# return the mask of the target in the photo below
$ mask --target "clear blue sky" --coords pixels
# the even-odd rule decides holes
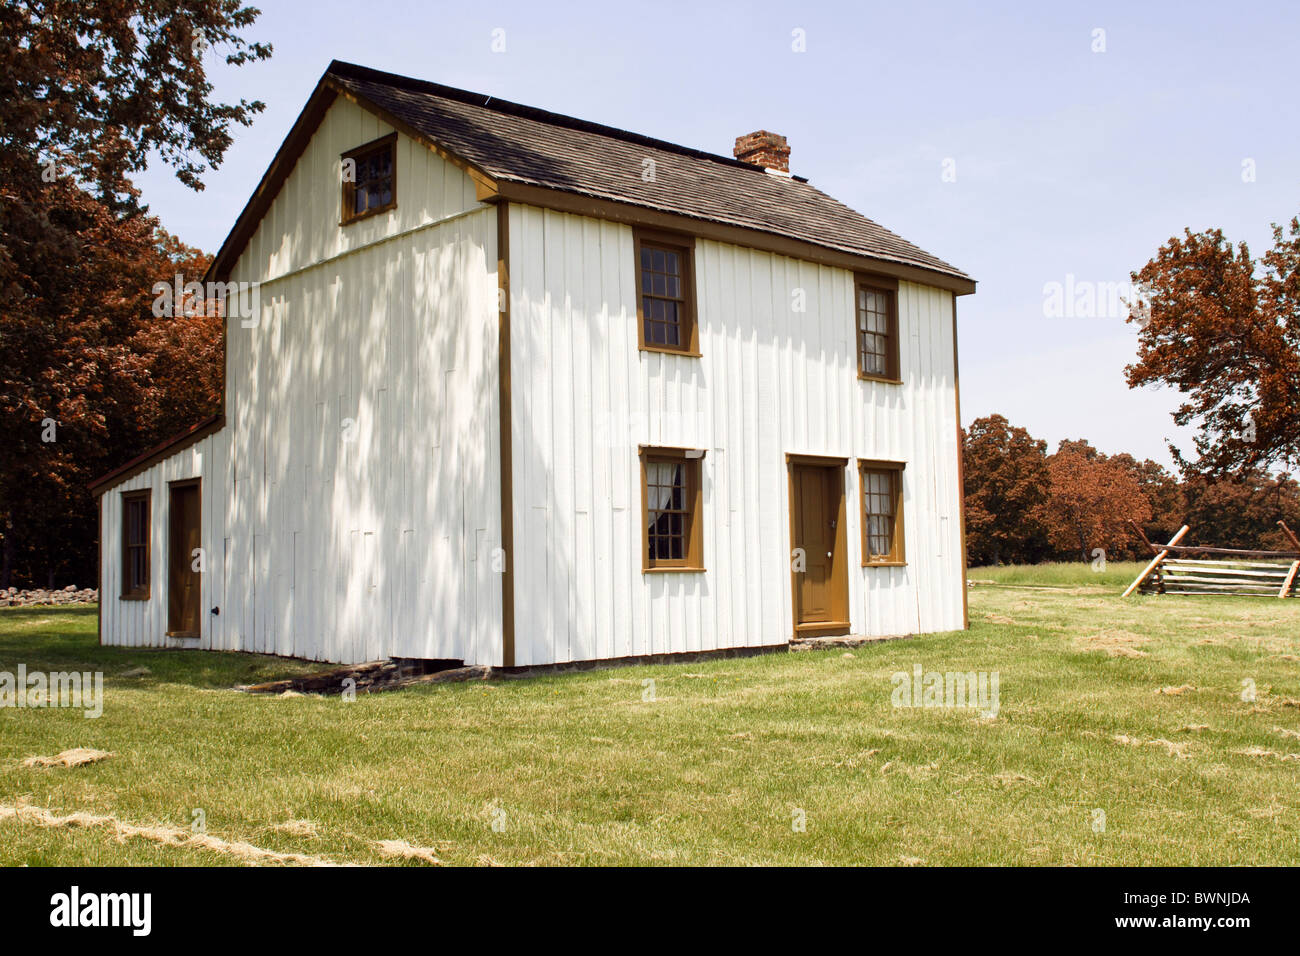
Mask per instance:
[[[728,155],[736,136],[764,127],[789,137],[792,170],[873,219],[975,276],[980,290],[959,303],[963,419],[999,412],[1050,443],[1083,436],[1108,453],[1126,451],[1168,463],[1165,438],[1191,449],[1169,420],[1174,394],[1126,389],[1122,368],[1134,355],[1134,331],[1118,317],[1050,318],[1043,313],[1046,282],[1120,282],[1182,228],[1219,227],[1260,254],[1269,242],[1269,224],[1300,213],[1300,133],[1296,72],[1300,56],[1300,5],[1294,2],[1034,3],[781,3],[707,4],[316,2],[262,1],[263,15],[248,34],[275,47],[271,60],[244,68],[213,67],[217,96],[259,98],[268,104],[251,129],[236,129],[234,144],[202,193],[189,192],[159,166],[139,178],[145,199],[170,231],[211,252],[219,246],[330,59],[336,58],[485,93]],[[505,30],[505,52],[492,52],[493,30]],[[1255,182],[1242,182],[1244,160],[1254,160]],[[795,29],[804,30],[806,52],[792,50]],[[1097,29],[1104,30],[1105,52],[1094,52]],[[943,181],[948,158],[956,181]]]

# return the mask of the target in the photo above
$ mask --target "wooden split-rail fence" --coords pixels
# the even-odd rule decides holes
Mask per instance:
[[[1139,590],[1146,593],[1201,595],[1248,595],[1279,598],[1300,597],[1300,538],[1282,521],[1279,525],[1296,549],[1292,551],[1246,550],[1183,545],[1179,543],[1190,529],[1185,525],[1164,545],[1153,545],[1139,529],[1135,529],[1155,556],[1123,594],[1124,598]]]

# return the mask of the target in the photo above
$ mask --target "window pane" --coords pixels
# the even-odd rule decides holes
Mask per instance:
[[[863,470],[863,497],[866,556],[869,560],[888,558],[894,553],[894,541],[896,521],[896,498],[898,473],[892,470],[876,470]]]
[[[680,327],[686,318],[685,287],[683,272],[686,266],[683,255],[678,249],[642,243],[640,249],[642,313],[645,318],[644,341],[651,345],[681,348],[686,341],[685,331]]]
[[[859,287],[857,297],[857,316],[859,367],[863,374],[885,376],[890,374],[892,347],[890,332],[890,314],[892,295]]]
[[[679,461],[648,460],[645,467],[645,489],[648,553],[650,561],[663,561],[680,562],[689,557],[689,547],[691,520],[691,502],[686,493],[692,464]]]

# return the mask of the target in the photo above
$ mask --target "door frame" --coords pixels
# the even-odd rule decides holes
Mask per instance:
[[[790,568],[791,590],[791,624],[793,637],[833,636],[846,635],[851,632],[851,617],[849,597],[849,563],[847,529],[847,499],[848,485],[846,475],[851,459],[847,457],[836,457],[786,453],[787,477],[787,504],[790,542],[786,557]],[[835,472],[839,481],[839,503],[831,578],[831,604],[836,620],[803,624],[799,622],[798,572],[794,571],[792,556],[796,546],[796,506],[794,488],[795,469],[802,466],[824,468]]]
[[[202,476],[167,482],[167,560],[166,614],[167,618],[166,635],[170,637],[185,638],[200,637],[202,628],[202,574],[199,572],[199,585],[200,591],[196,604],[196,615],[194,631],[173,630],[171,617],[172,595],[175,584],[173,572],[174,550],[174,520],[173,495],[176,490],[187,487],[196,487],[196,507],[195,518],[199,535],[199,546],[202,550]]]

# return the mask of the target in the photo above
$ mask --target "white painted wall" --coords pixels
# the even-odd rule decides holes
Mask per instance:
[[[232,320],[227,333],[226,429],[104,494],[101,522],[105,582],[120,581],[120,491],[141,486],[154,488],[153,592],[150,602],[118,601],[115,582],[105,589],[104,643],[159,646],[165,643],[165,482],[173,478],[203,476],[203,542],[210,556],[203,580],[202,646],[346,662],[401,656],[501,663],[501,583],[491,561],[501,537],[497,395],[496,211],[475,201],[473,184],[463,172],[402,135],[398,140],[398,209],[340,228],[339,154],[391,131],[389,126],[341,98],[328,113],[233,270],[231,280],[260,282],[261,321],[251,330]]]
[[[207,480],[208,475],[223,475],[228,445],[223,432],[209,436],[103,493],[100,508],[102,644],[157,647],[164,646],[167,626],[167,571],[169,556],[167,517],[169,509],[168,482],[204,476],[200,491],[201,539],[205,547],[210,540],[209,529],[220,523],[217,518],[224,510],[221,483]],[[150,548],[150,600],[122,600],[121,529],[123,492],[151,489]],[[221,598],[221,573],[209,564],[200,581],[201,635],[200,646],[212,646],[209,608]],[[221,555],[208,553],[205,557],[220,560]]]
[[[637,347],[635,268],[631,227],[514,204],[510,211],[514,497],[518,665],[785,643],[793,632],[789,567],[790,542],[786,453],[904,460],[906,568],[861,568],[857,465],[846,470],[852,632],[873,635],[939,631],[963,627],[960,510],[951,293],[910,283],[899,284],[902,385],[867,383],[857,379],[852,273],[719,243],[697,240],[695,261],[702,358],[640,352]],[[642,574],[641,497],[638,449],[641,444],[703,448],[705,574]],[[807,312],[791,311],[795,288],[806,291]]]

